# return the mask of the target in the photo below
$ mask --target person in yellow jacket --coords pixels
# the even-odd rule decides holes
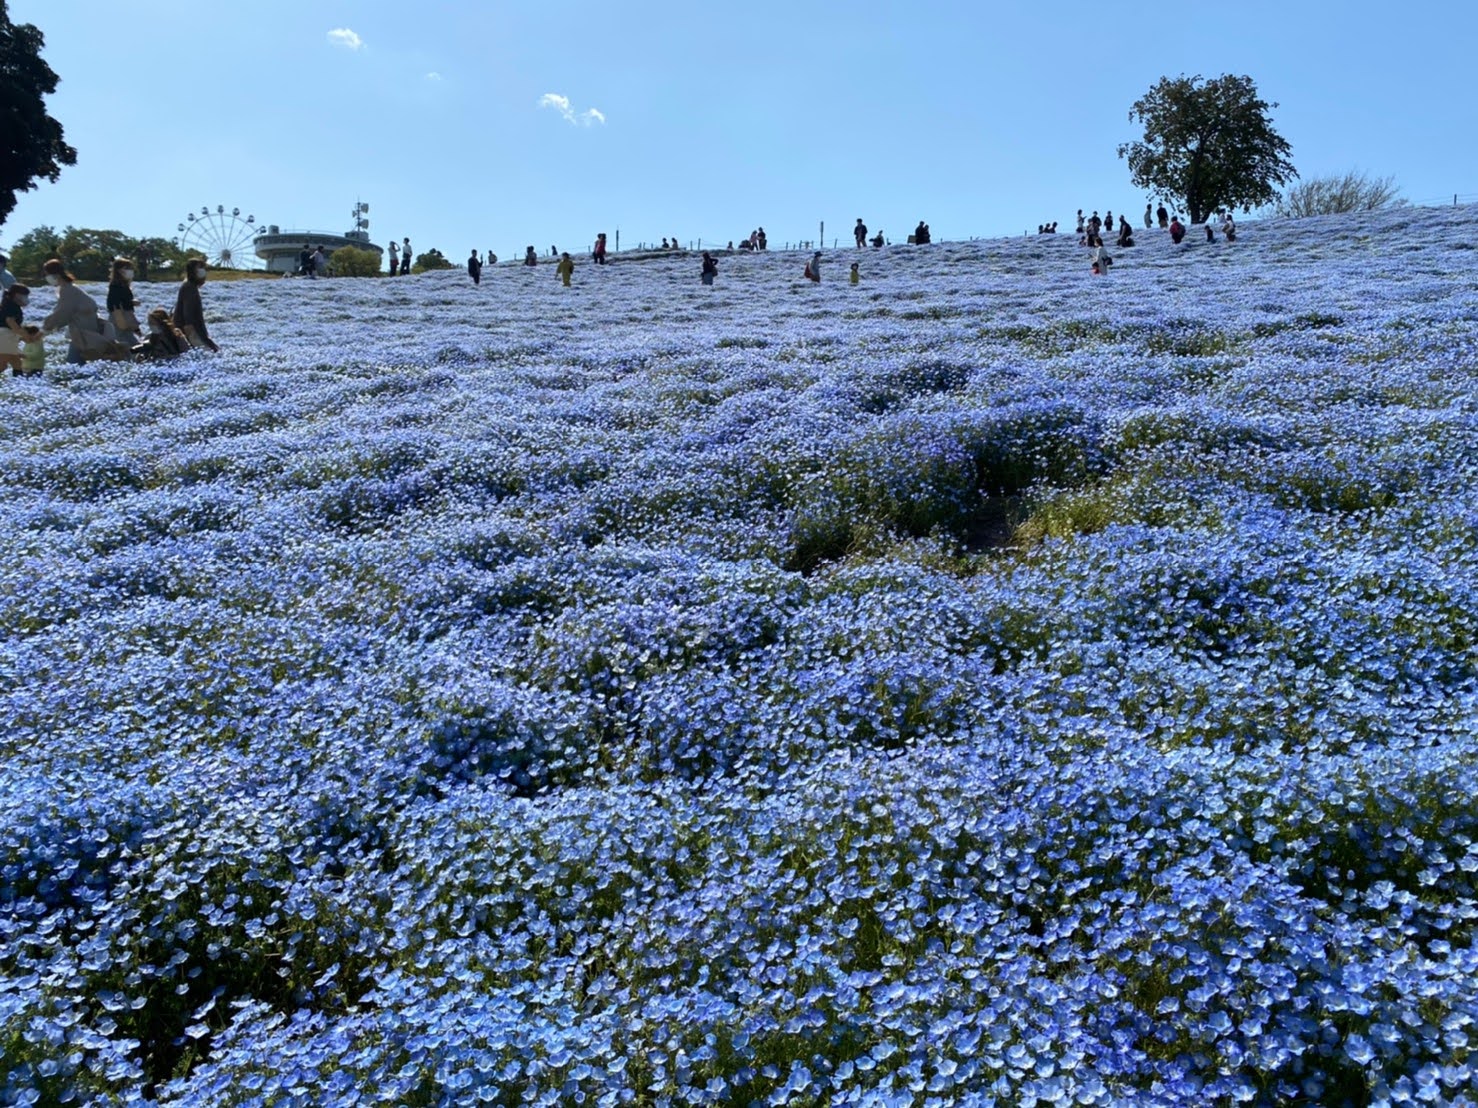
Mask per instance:
[[[563,286],[570,287],[571,283],[571,278],[574,268],[574,263],[569,253],[566,252],[561,255],[561,259],[557,265],[556,272],[561,278]]]

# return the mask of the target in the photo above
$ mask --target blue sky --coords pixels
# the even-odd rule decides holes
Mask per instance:
[[[726,242],[763,223],[773,241],[847,236],[856,217],[900,240],[922,218],[942,238],[1019,234],[1048,218],[1068,222],[1078,207],[1142,212],[1146,197],[1132,186],[1116,145],[1138,137],[1126,112],[1162,75],[1241,73],[1254,78],[1305,177],[1356,168],[1395,177],[1404,195],[1418,202],[1478,194],[1478,101],[1465,74],[1478,30],[1478,4],[1416,1],[1403,4],[1267,2],[1196,6],[1193,23],[1181,5],[1057,2],[778,3],[543,3],[147,0],[10,0],[11,19],[40,26],[61,85],[48,105],[79,152],[78,165],[22,197],[0,234],[5,245],[38,224],[91,226],[170,236],[185,212],[223,203],[285,227],[344,230],[355,199],[368,201],[374,241],[410,235],[418,250],[435,246],[459,261],[472,246],[508,257],[527,243],[584,249],[602,229],[627,246],[668,236]]]

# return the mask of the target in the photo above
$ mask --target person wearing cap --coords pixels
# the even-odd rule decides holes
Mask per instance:
[[[8,269],[8,256],[0,253],[0,292],[8,290],[16,283],[16,277]]]
[[[172,317],[174,325],[179,328],[194,347],[204,346],[214,352],[219,352],[220,348],[210,337],[206,326],[200,289],[206,280],[206,261],[202,258],[193,258],[187,262],[185,279],[180,286]]]

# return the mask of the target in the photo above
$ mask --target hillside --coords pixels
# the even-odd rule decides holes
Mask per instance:
[[[206,284],[207,318],[225,353],[154,366],[91,364],[0,384],[0,1102],[223,1104],[1362,1104],[1478,1099],[1469,1039],[1478,1005],[1478,653],[1478,293],[1468,207],[1244,226],[1234,245],[1144,237],[1099,279],[1071,235],[826,253],[821,286],[801,282],[802,253],[723,257],[716,287],[701,287],[696,256],[579,269],[565,290],[549,265],[385,279]]]

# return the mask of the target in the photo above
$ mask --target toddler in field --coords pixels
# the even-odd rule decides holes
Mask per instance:
[[[859,285],[860,279],[859,264],[855,262],[851,264],[849,278],[851,285]]]
[[[23,328],[22,357],[21,374],[26,375],[36,375],[44,372],[46,360],[43,332],[39,326],[30,325]]]

